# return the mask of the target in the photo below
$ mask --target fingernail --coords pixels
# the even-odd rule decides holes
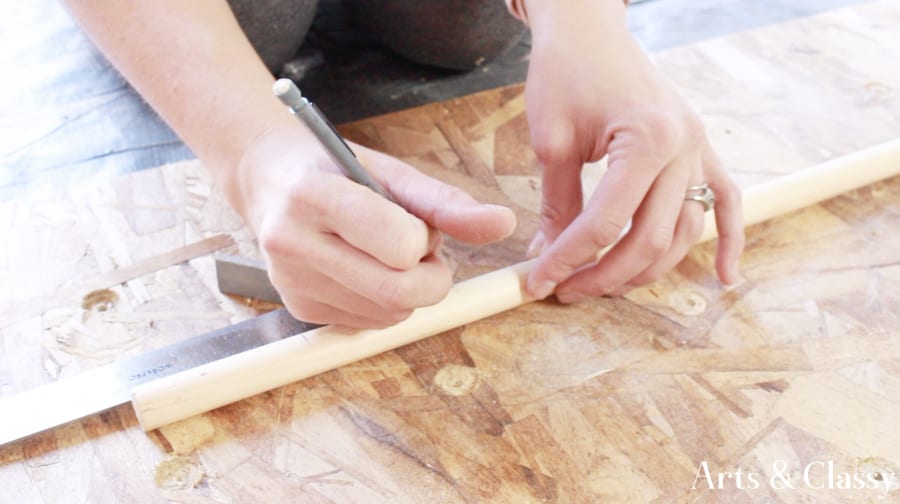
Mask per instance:
[[[575,291],[568,291],[563,293],[557,293],[557,298],[560,303],[567,304],[572,304],[577,303],[585,299],[587,297],[583,294]]]
[[[546,240],[545,235],[543,231],[538,231],[535,235],[533,239],[528,247],[526,254],[528,258],[533,258],[538,256],[543,250],[546,246]]]
[[[529,289],[534,297],[539,300],[547,297],[555,290],[557,283],[548,280],[535,287],[529,286]]]

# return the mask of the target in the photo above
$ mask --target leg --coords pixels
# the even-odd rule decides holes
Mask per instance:
[[[408,59],[429,65],[458,70],[470,70],[499,56],[519,40],[526,29],[523,24],[509,14],[503,1],[496,0],[343,0],[355,21],[369,31],[375,40]]]
[[[312,22],[318,0],[227,0],[242,28],[252,44],[269,69],[274,72],[293,57],[301,45]]]

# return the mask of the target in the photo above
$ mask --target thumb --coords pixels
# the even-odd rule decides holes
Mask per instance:
[[[575,219],[582,212],[583,202],[582,182],[580,175],[583,165],[579,160],[558,160],[552,163],[542,162],[542,200],[540,212],[541,220],[540,230],[532,245],[535,253],[539,253],[542,248],[556,240],[559,236]]]
[[[510,236],[516,227],[516,218],[511,209],[502,206],[480,203],[462,189],[426,175],[400,160],[379,152],[363,148],[358,151],[364,156],[363,162],[383,184],[396,202],[412,214],[420,218],[433,228],[445,233],[458,240],[474,244],[482,244],[501,240]]]
[[[434,228],[441,231],[458,240],[474,244],[483,244],[501,240],[511,236],[516,226],[516,217],[511,209],[499,205],[480,203],[463,190],[417,172],[407,177],[403,184],[392,184],[391,188],[394,196],[402,206]]]

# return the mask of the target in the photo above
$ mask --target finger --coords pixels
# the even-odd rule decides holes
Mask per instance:
[[[347,180],[334,181],[331,194],[336,195],[330,198],[325,211],[326,215],[324,219],[320,218],[320,229],[337,235],[354,247],[369,254],[379,262],[396,269],[404,270],[412,268],[433,249],[437,240],[434,232],[420,219],[411,214],[402,207],[382,197],[370,189]]]
[[[745,243],[742,202],[742,195],[740,190],[728,175],[718,158],[707,143],[704,149],[704,167],[709,184],[716,197],[715,207],[715,214],[718,237],[716,260],[716,270],[721,281],[726,284],[734,284],[740,279],[739,262]]]
[[[433,304],[444,298],[452,285],[452,275],[446,264],[435,254],[430,254],[413,267],[406,270],[397,270],[386,266],[367,254],[349,245],[337,236],[329,234],[317,234],[303,238],[297,232],[279,251],[291,251],[270,259],[274,264],[277,260],[281,269],[286,275],[293,271],[299,272],[310,269],[320,272],[334,282],[373,302],[387,312],[403,311]]]
[[[441,247],[443,243],[443,234],[438,230],[433,227],[429,226],[428,228],[429,232],[429,236],[426,256],[432,254],[437,254]]]
[[[368,149],[362,151],[368,163],[376,167],[373,171],[381,180],[400,205],[435,228],[461,241],[477,244],[489,243],[503,239],[511,235],[516,225],[515,214],[508,208],[497,205],[480,203],[462,189],[423,174],[412,167],[396,159]]]
[[[318,271],[306,271],[299,274],[288,274],[283,271],[283,265],[272,265],[270,275],[286,306],[290,307],[294,315],[303,320],[322,323],[322,320],[311,320],[322,317],[321,306],[326,305],[346,314],[382,324],[392,324],[404,320],[413,311],[409,309],[390,311],[340,284]],[[330,324],[335,320],[324,319]]]
[[[684,190],[687,186],[692,166],[699,165],[699,158],[692,160],[678,160],[662,172],[651,186],[643,202],[634,214],[631,230],[599,260],[596,265],[585,268],[560,285],[556,295],[563,302],[589,295],[606,295],[618,289],[656,262],[670,250],[683,201]]]
[[[582,212],[584,199],[580,176],[584,161],[579,155],[579,150],[575,147],[577,140],[573,128],[564,123],[544,120],[531,125],[531,140],[537,159],[541,166],[542,181],[541,185],[542,195],[540,211],[540,226],[528,248],[527,255],[532,258],[540,255],[549,243],[555,240],[563,231]]]
[[[539,299],[546,297],[562,282],[584,265],[595,262],[597,253],[608,245],[616,241],[638,207],[659,172],[659,168],[653,169],[657,162],[650,158],[616,153],[611,143],[609,167],[584,211],[545,250],[529,277],[527,287],[530,294]],[[641,149],[631,148],[642,153]]]
[[[580,174],[583,164],[575,158],[574,160],[542,161],[542,199],[540,211],[541,223],[540,231],[545,244],[551,243],[576,219],[583,209],[583,194]]]
[[[639,286],[653,282],[661,276],[675,267],[681,262],[702,233],[704,225],[704,218],[703,207],[695,202],[686,201],[682,205],[682,210],[677,222],[671,247],[663,256],[638,275],[626,283],[630,287]]]
[[[442,237],[441,232],[435,229],[431,226],[428,226],[428,237],[426,243],[425,253],[420,256],[420,258],[439,249],[442,243]],[[399,160],[385,155],[383,155],[378,159],[381,163],[402,164]],[[363,156],[360,160],[364,165],[368,163],[368,156]],[[399,206],[406,210],[406,206],[400,204]],[[357,150],[363,147],[357,146]]]
[[[384,309],[392,312],[410,310],[438,303],[446,296],[453,284],[452,273],[438,254],[430,254],[414,267],[404,271],[390,270],[370,263],[360,256],[360,268],[343,268],[333,263],[327,273],[335,281],[377,304]]]
[[[530,259],[539,256],[551,242],[557,238],[562,232],[579,214],[583,208],[583,190],[580,175],[583,166],[581,162],[576,159],[551,159],[541,149],[537,149],[539,160],[542,165],[542,197],[540,211],[540,227],[529,245],[526,254]]]
[[[285,306],[292,316],[298,319],[317,324],[331,324],[360,329],[377,329],[387,327],[399,322],[392,319],[380,318],[370,318],[349,312],[327,304],[307,300],[299,305],[286,302]]]

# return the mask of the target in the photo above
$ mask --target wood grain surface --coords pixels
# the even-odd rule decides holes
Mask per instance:
[[[656,283],[615,299],[598,299],[571,306],[538,302],[249,399],[144,435],[129,407],[122,407],[0,449],[0,487],[9,502],[795,502],[900,502],[900,392],[900,182],[894,178],[749,229],[741,283],[725,290],[712,273],[714,244],[699,245],[677,269]],[[197,163],[189,161],[73,189],[65,194],[38,194],[0,206],[0,395],[11,394],[249,317],[273,306],[218,294],[210,248],[256,257],[255,241]],[[900,4],[882,0],[659,53],[656,61],[701,112],[720,155],[744,188],[900,135]],[[445,250],[460,280],[519,261],[537,224],[539,169],[529,148],[522,87],[516,86],[342,126],[350,139],[387,151],[486,200],[512,206],[521,221],[515,236],[501,244],[475,248],[449,241]],[[877,489],[840,488],[842,475],[873,475]],[[589,190],[603,173],[600,164],[585,169],[584,184]],[[125,282],[102,286],[97,278]],[[112,272],[130,267],[127,279]],[[704,467],[716,488],[708,489]]]

